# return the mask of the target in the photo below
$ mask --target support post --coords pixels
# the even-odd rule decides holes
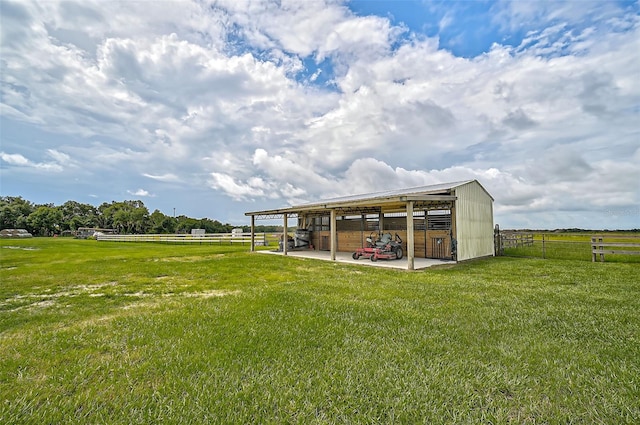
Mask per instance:
[[[250,232],[251,244],[250,251],[253,252],[255,251],[255,217],[256,216],[252,215],[251,216]]]
[[[282,243],[283,243],[282,247],[284,256],[285,255],[287,255],[288,251],[288,215],[286,212],[284,215],[284,225]]]
[[[330,249],[331,261],[335,261],[336,257],[337,245],[337,226],[336,213],[335,209],[331,209],[330,216]]]
[[[413,217],[414,201],[408,201],[406,206],[407,214],[407,252],[408,270],[414,270],[414,263],[415,249],[414,245],[415,241],[414,236],[414,226]]]
[[[384,212],[380,211],[379,214],[379,232],[378,230],[379,235],[382,235],[384,232]]]
[[[502,238],[500,233],[500,229],[498,224],[496,224],[494,228],[494,255],[497,256],[501,256],[503,253]]]

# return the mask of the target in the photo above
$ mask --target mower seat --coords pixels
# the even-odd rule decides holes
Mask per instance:
[[[376,246],[379,247],[383,247],[389,243],[392,239],[392,237],[390,233],[386,233],[382,235],[382,237],[377,241],[376,242]]]

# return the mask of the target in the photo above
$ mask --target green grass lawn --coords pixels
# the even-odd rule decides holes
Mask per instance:
[[[248,253],[246,247],[108,243],[58,239],[0,240],[0,424],[23,424],[270,423],[329,424],[498,423],[619,424],[640,422],[640,285],[638,263],[593,263],[586,261],[496,258],[412,272]]]

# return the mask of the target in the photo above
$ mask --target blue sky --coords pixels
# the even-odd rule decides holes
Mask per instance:
[[[504,228],[640,228],[640,3],[636,1],[265,1],[236,0],[155,2],[52,2],[0,1],[0,194],[60,205],[68,200],[94,204],[140,198],[150,209],[246,225],[245,212],[358,193],[478,178],[495,198],[495,221]]]
[[[385,1],[351,1],[350,5],[351,9],[360,16],[373,15],[388,17],[394,25],[407,27],[407,35],[420,35],[439,38],[440,46],[461,57],[473,57],[488,51],[495,40],[507,40],[512,43],[514,39],[521,39],[521,31],[510,33],[504,39],[499,27],[490,24],[491,10],[493,2],[484,1],[438,2],[404,1],[393,2]]]

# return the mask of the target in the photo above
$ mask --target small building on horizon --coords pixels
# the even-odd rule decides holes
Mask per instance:
[[[94,237],[98,235],[108,235],[117,234],[117,231],[115,229],[111,229],[92,227],[79,227],[75,232],[75,238],[80,239],[87,239],[91,237]]]

